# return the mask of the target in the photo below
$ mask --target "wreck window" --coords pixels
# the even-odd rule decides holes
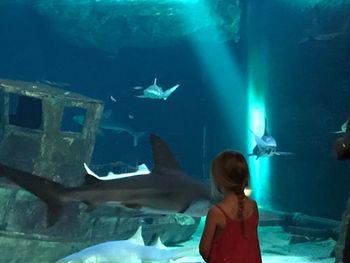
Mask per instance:
[[[42,129],[42,100],[37,98],[11,93],[9,93],[9,124],[32,129]]]
[[[81,132],[84,126],[86,111],[86,109],[78,107],[65,107],[64,110],[62,118],[61,127],[61,131],[66,132]]]

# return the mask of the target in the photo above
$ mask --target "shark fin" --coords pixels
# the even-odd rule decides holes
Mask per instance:
[[[154,80],[153,86],[154,84],[156,87],[157,83],[156,85],[157,79],[156,77]]]
[[[86,169],[87,174],[92,176],[98,179],[99,179],[99,176],[96,174],[88,167],[86,163],[83,164],[85,171]]]
[[[46,203],[47,207],[47,226],[51,226],[56,223],[61,213],[64,204],[60,197],[65,190],[62,185],[48,179],[26,172],[0,164],[0,175],[4,176],[10,180],[24,189],[30,192],[39,198]]]
[[[141,138],[144,134],[145,136],[145,132],[134,132],[132,133],[133,139],[133,145],[134,147],[138,146],[138,142],[139,138]]]
[[[84,163],[84,167],[86,171],[84,184],[87,185],[95,184],[96,183],[100,182],[101,178],[88,167],[86,163]]]
[[[134,234],[134,235],[129,238],[128,241],[134,244],[140,245],[144,246],[145,245],[144,241],[142,237],[142,226],[139,226],[135,233]]]
[[[263,140],[252,131],[251,131],[254,136],[255,141],[259,149],[263,148],[267,146],[266,142]],[[265,136],[265,133],[264,134]]]
[[[178,170],[183,171],[165,142],[158,136],[154,134],[151,134],[150,136],[154,165],[153,174],[157,174],[157,172],[164,171],[174,170]]]
[[[167,249],[167,248],[161,241],[160,237],[158,235],[158,237],[154,245],[154,247],[158,248],[159,249]]]
[[[179,86],[178,84],[174,86],[173,87],[168,89],[164,91],[163,95],[163,99],[166,100]]]
[[[295,153],[289,152],[274,152],[275,155],[292,155]]]
[[[330,133],[337,134],[341,134],[346,132],[342,130],[338,130],[340,131],[335,131]]]
[[[264,131],[263,137],[264,136],[269,136],[269,134],[267,128],[267,118],[265,118]]]

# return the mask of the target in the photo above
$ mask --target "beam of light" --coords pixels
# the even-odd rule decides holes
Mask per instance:
[[[227,147],[232,147],[237,149],[237,139],[234,141],[233,135],[241,134],[242,138],[246,135],[240,129],[244,129],[244,125],[241,124],[245,122],[243,114],[240,110],[244,111],[243,104],[245,105],[246,95],[243,87],[241,73],[238,68],[235,60],[223,38],[220,34],[220,30],[215,26],[216,22],[216,16],[211,11],[207,1],[204,0],[196,5],[196,17],[184,17],[189,27],[198,27],[198,23],[202,23],[212,25],[202,32],[192,35],[190,40],[199,59],[203,63],[203,68],[212,89],[213,100],[217,101],[220,108],[220,114],[219,119],[222,119],[223,129],[228,130],[230,135],[226,140]],[[207,39],[210,35],[210,40]]]
[[[255,157],[251,157],[248,161],[249,166],[250,170],[250,183],[252,190],[252,195],[254,199],[258,202],[259,206],[264,207],[269,207],[270,199],[270,186],[269,182],[270,174],[270,162],[269,158],[262,158],[256,159]],[[248,104],[248,112],[247,129],[250,133],[247,142],[247,146],[250,151],[255,147],[256,143],[252,132],[260,137],[264,134],[264,125],[265,127],[264,119],[266,115],[264,101],[257,99],[256,94],[254,94],[255,87],[251,84],[249,85]]]
[[[264,17],[259,16],[260,9],[264,7],[257,5],[256,10],[249,6],[247,13],[246,31],[248,62],[248,93],[247,116],[247,133],[248,138],[247,143],[248,151],[252,151],[256,144],[253,133],[260,137],[263,135],[265,126],[265,118],[267,118],[266,100],[265,96],[269,81],[269,56],[267,40],[264,34],[264,25],[263,21]],[[260,158],[258,159],[251,157],[248,161],[251,174],[251,185],[253,198],[258,202],[259,206],[269,208],[270,206],[270,198],[271,194],[270,189],[270,158]],[[259,4],[264,5],[264,3]]]

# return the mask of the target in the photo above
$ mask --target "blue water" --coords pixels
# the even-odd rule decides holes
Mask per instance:
[[[307,4],[298,6],[279,1],[248,1],[242,7],[240,40],[224,42],[240,73],[240,88],[235,91],[235,83],[227,83],[230,95],[236,96],[230,106],[234,111],[222,112],[226,102],[215,96],[216,92],[220,92],[194,45],[189,37],[175,43],[158,46],[123,46],[116,52],[110,52],[93,47],[82,47],[64,38],[50,18],[39,12],[37,8],[41,1],[0,1],[0,78],[18,79],[28,81],[47,81],[70,84],[64,89],[103,101],[107,110],[112,110],[112,117],[136,130],[159,134],[169,145],[186,172],[197,179],[208,181],[210,161],[219,151],[229,148],[240,150],[246,155],[253,149],[247,149],[247,141],[251,134],[247,117],[248,107],[247,96],[249,87],[252,54],[266,56],[257,68],[261,70],[266,67],[265,83],[262,89],[270,131],[278,142],[278,149],[293,152],[293,156],[275,156],[270,159],[270,174],[271,206],[282,211],[300,212],[315,216],[340,220],[350,191],[349,161],[341,162],[336,160],[332,145],[339,136],[333,134],[349,116],[350,76],[350,32],[347,25],[349,5],[338,7],[327,6],[328,1],[323,1],[318,5]],[[108,131],[97,137],[92,163],[97,164],[120,161],[133,165],[141,161],[152,167],[152,158],[148,136],[142,137],[137,147],[133,146],[132,137],[125,133],[118,134]],[[137,98],[141,91],[132,88],[138,86],[147,87],[153,83],[155,77],[160,87],[169,88],[179,83],[179,87],[166,101]],[[211,66],[218,69],[218,78],[225,79],[227,71],[219,69],[223,62],[215,54],[215,48],[200,52],[213,53]],[[310,41],[300,44],[303,39],[317,34],[342,32],[338,37],[324,41]],[[258,49],[266,46],[266,53],[262,54]],[[228,124],[228,116],[234,116]],[[114,4],[109,4],[109,8],[115,8]],[[92,1],[92,6],[99,3]]]

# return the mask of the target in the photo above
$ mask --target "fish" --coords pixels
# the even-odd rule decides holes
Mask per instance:
[[[163,90],[160,86],[157,85],[157,80],[155,77],[154,82],[154,83],[145,89],[143,91],[143,95],[139,95],[136,97],[140,98],[159,99],[167,100],[170,95],[179,87],[179,84],[176,85],[164,91]]]
[[[117,99],[111,95],[110,98],[113,102],[117,102]]]
[[[112,111],[108,110],[103,113],[101,120],[99,124],[99,129],[98,134],[102,135],[105,134],[101,130],[110,130],[114,131],[118,133],[125,132],[129,134],[133,137],[133,145],[135,148],[138,144],[139,139],[146,134],[146,132],[142,132],[136,131],[130,127],[111,118]],[[77,123],[83,126],[85,118],[84,115],[75,115],[74,117],[73,115],[73,120]]]
[[[302,39],[298,42],[298,45],[301,45],[309,42],[313,42],[320,41],[320,42],[325,41],[330,41],[338,38],[345,37],[346,37],[347,33],[348,32],[335,32],[331,33],[324,33],[315,35],[311,35],[306,37]]]
[[[75,187],[65,187],[61,184],[40,176],[13,168],[0,163],[0,176],[4,176],[13,182],[41,199],[47,206],[47,226],[51,226],[56,223],[62,213],[64,206],[72,202],[82,202],[86,204],[89,212],[99,205],[106,204],[131,209],[135,211],[149,215],[163,215],[180,213],[196,217],[205,216],[213,201],[211,194],[210,187],[206,184],[186,174],[180,166],[167,145],[158,135],[151,134],[150,139],[154,162],[154,166],[150,174],[127,177],[114,180],[104,181],[100,181],[90,184],[85,184]]]
[[[345,38],[347,37],[349,33],[350,23],[350,17],[347,17],[342,28],[338,31],[331,32],[327,33],[321,33],[307,36],[302,39],[298,42],[298,45],[301,45],[310,42],[325,42],[330,41],[341,38]]]
[[[347,132],[346,131],[347,126],[348,122],[349,121],[345,121],[341,126],[340,130],[332,132],[334,134],[339,134]]]
[[[67,87],[72,85],[69,83],[58,82],[54,82],[49,80],[44,79],[40,82],[53,86],[60,87]]]
[[[135,90],[140,90],[144,88],[140,86],[136,86],[132,88]]]
[[[88,175],[90,175],[98,179],[99,180],[111,180],[118,179],[126,177],[133,176],[141,175],[150,174],[150,170],[148,168],[145,164],[138,165],[137,170],[134,172],[125,173],[117,174],[112,173],[114,172],[110,172],[106,175],[108,176],[99,176],[94,172],[90,169],[86,163],[84,163],[84,167]]]
[[[179,247],[171,249],[167,248],[161,241],[159,237],[154,245],[150,246],[145,246],[142,236],[142,227],[140,226],[132,237],[126,240],[109,241],[92,246],[84,249],[71,255],[56,261],[56,263],[72,263],[76,262],[83,263],[100,263],[104,262],[113,263],[126,263],[159,262],[163,263],[170,262],[183,258],[197,252],[198,247]]]
[[[256,159],[259,159],[261,157],[270,157],[278,155],[290,155],[294,153],[288,152],[283,152],[277,151],[277,143],[274,137],[273,137],[268,133],[267,128],[267,120],[265,117],[265,124],[264,133],[262,137],[257,136],[252,130],[252,133],[254,136],[256,142],[256,146],[253,148],[253,152],[247,155],[250,156],[256,156]]]

